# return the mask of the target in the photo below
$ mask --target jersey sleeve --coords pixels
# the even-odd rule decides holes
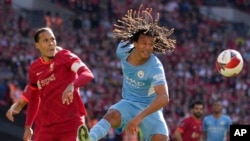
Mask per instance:
[[[188,123],[186,119],[184,119],[184,121],[183,119],[179,125],[178,124],[177,130],[181,132],[182,133],[185,131],[188,126]]]
[[[132,49],[134,48],[133,44],[131,44],[127,42],[120,42],[117,47],[116,52],[117,57],[120,59],[127,57]]]
[[[158,64],[158,65],[153,66],[155,67],[151,67],[151,71],[152,83],[154,86],[163,84],[167,84],[165,76],[165,73],[162,65]]]
[[[29,70],[28,77],[29,80],[28,85],[27,87],[26,85],[26,89],[27,93],[25,95],[27,99],[28,97],[29,102],[27,106],[27,111],[25,125],[28,126],[32,126],[33,123],[37,114],[39,108],[40,102],[39,90],[37,84],[37,77],[36,73],[32,67],[32,64]]]
[[[207,117],[205,117],[202,123],[202,131],[205,132],[207,131],[207,127],[206,120],[207,122]]]
[[[37,83],[37,79],[38,79],[35,71],[33,70],[36,70],[31,67],[33,66],[31,66],[28,73],[28,84],[30,88],[34,89],[38,89]]]
[[[26,102],[29,103],[31,96],[31,92],[29,88],[29,84],[28,86],[27,84],[24,90],[22,95],[22,99]]]
[[[78,56],[71,52],[72,51],[67,50],[63,49],[65,50],[60,51],[60,57],[59,55],[60,60],[63,60],[64,65],[65,65],[69,68],[71,68],[73,63],[78,62],[80,62],[85,65]]]
[[[32,126],[33,123],[35,119],[38,112],[38,111],[40,104],[40,98],[38,89],[30,86],[28,88],[29,94],[28,92],[29,96],[29,102],[27,108],[27,112],[25,124],[27,126]]]
[[[91,81],[94,77],[92,72],[91,71],[83,61],[76,55],[70,51],[68,50],[62,50],[60,53],[60,60],[63,60],[64,65],[68,68],[70,69],[77,74],[78,74],[78,76],[77,78],[73,83],[75,87],[80,87],[84,86]]]

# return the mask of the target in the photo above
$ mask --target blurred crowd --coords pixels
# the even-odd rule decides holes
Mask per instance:
[[[241,23],[231,23],[224,21],[216,21],[200,14],[198,7],[207,1],[199,0],[194,1],[184,0],[165,1],[157,0],[154,1],[148,0],[137,1],[131,0],[51,0],[51,2],[75,12],[75,16],[65,19],[58,13],[53,13],[49,11],[44,11],[43,24],[52,28],[57,38],[58,45],[68,49],[79,55],[84,62],[91,68],[95,76],[95,80],[86,87],[81,89],[82,98],[88,110],[88,123],[90,127],[101,117],[110,106],[121,98],[121,82],[122,78],[120,64],[115,55],[116,46],[118,41],[113,39],[112,32],[113,24],[130,8],[138,8],[140,3],[144,3],[145,7],[149,6],[160,13],[160,24],[170,28],[176,28],[173,37],[177,40],[177,45],[174,52],[168,52],[162,55],[157,54],[163,63],[165,69],[167,80],[169,86],[170,102],[164,109],[165,118],[171,131],[174,130],[181,119],[189,114],[189,104],[194,100],[201,99],[205,101],[206,107],[206,114],[210,113],[212,100],[220,100],[223,102],[224,112],[232,118],[234,124],[250,124],[250,112],[247,107],[250,107],[250,73],[249,75],[250,67],[250,35],[245,25]],[[33,33],[35,28],[29,21],[29,17],[19,13],[7,3],[0,4],[0,106],[8,106],[20,97],[23,89],[27,81],[27,72],[30,62],[37,58],[39,54],[33,44]],[[229,48],[238,50],[242,55],[244,59],[244,69],[237,77],[231,78],[222,77],[217,71],[215,65],[216,58],[220,51]],[[228,5],[232,5],[237,8],[237,2],[244,2],[244,0],[229,1],[221,0]],[[248,2],[243,5],[249,7]]]

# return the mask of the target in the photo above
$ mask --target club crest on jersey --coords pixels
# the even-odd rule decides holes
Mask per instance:
[[[37,86],[40,91],[42,88],[40,81],[38,79],[37,84]]]
[[[143,78],[144,76],[144,72],[141,70],[137,72],[137,76],[140,78]]]
[[[50,64],[50,71],[53,71],[54,69],[54,63]]]

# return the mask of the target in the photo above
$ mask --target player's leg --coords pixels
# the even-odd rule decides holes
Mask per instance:
[[[108,111],[100,121],[92,127],[89,134],[90,138],[91,141],[95,141],[100,140],[100,139],[105,137],[108,133],[111,128],[116,128],[116,132],[118,133],[122,132],[129,119],[131,119],[133,115],[131,113],[130,109],[132,108],[131,104],[130,104],[123,100],[120,101],[111,107],[110,108]]]
[[[89,139],[87,135],[86,137],[88,131],[87,126],[83,124],[81,124],[78,128],[78,129],[71,130],[64,132],[60,132],[56,133],[52,132],[47,132],[46,135],[45,135],[44,131],[39,137],[38,136],[39,140],[37,139],[33,141],[89,141]]]
[[[141,130],[144,137],[144,139],[152,141],[168,141],[168,139],[169,133],[168,128],[163,116],[162,112],[160,110],[144,118],[140,125]],[[150,127],[152,128],[147,128]]]
[[[80,121],[81,122],[75,120],[73,121],[69,121],[67,122],[71,124],[67,124],[62,126],[57,126],[51,127],[50,125],[50,129],[45,131],[43,130],[39,132],[39,136],[37,138],[41,138],[44,139],[40,141],[45,141],[45,138],[46,140],[47,141],[88,141],[90,140],[88,135],[88,129],[84,122]],[[52,134],[52,135],[46,138],[42,137],[45,136],[47,136],[48,133],[48,135]],[[66,129],[67,130],[62,130],[62,129]]]
[[[121,121],[121,117],[120,112],[116,110],[110,109],[99,122],[92,127],[89,134],[90,138],[91,141],[97,141],[105,137],[109,132],[111,128],[112,126],[112,128],[119,127]]]
[[[40,132],[36,133],[36,135],[35,139],[31,140],[34,141],[51,141],[49,140],[53,141],[51,140],[57,140],[57,136],[53,133],[49,132],[43,132],[43,130],[42,128],[42,132]],[[45,128],[44,130],[46,130]]]

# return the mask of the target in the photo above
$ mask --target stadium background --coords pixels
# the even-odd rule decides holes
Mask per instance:
[[[89,113],[88,120],[88,125],[91,126],[101,117],[110,105],[120,99],[121,77],[120,66],[119,62],[115,56],[116,40],[112,39],[112,24],[125,13],[128,8],[138,8],[140,3],[152,7],[160,12],[161,18],[159,24],[175,28],[174,38],[177,38],[177,46],[175,52],[159,55],[164,65],[169,86],[170,96],[170,102],[168,106],[164,107],[164,115],[172,133],[179,121],[189,113],[188,108],[193,99],[203,99],[206,104],[206,109],[205,114],[209,114],[211,109],[211,101],[217,99],[222,101],[224,107],[223,112],[231,116],[234,124],[250,124],[250,115],[249,110],[250,102],[249,98],[250,94],[250,66],[248,65],[250,60],[250,19],[249,15],[250,11],[250,2],[246,0],[142,0],[23,0],[0,0],[0,115],[0,141],[20,141],[22,140],[25,111],[24,109],[20,115],[16,116],[14,124],[6,120],[5,112],[14,101],[19,98],[22,91],[26,83],[27,69],[31,61],[35,59],[39,55],[34,46],[32,40],[32,34],[35,28],[42,26],[50,26],[55,32],[58,41],[58,45],[71,50],[80,56],[92,70],[96,77],[95,81],[86,87],[81,89],[81,94]],[[218,74],[215,68],[215,60],[218,53],[227,48],[232,48],[241,52],[243,56],[245,63],[244,69],[240,75],[234,78],[224,78]],[[105,141],[115,141],[122,140],[120,136],[114,136],[112,131]]]

